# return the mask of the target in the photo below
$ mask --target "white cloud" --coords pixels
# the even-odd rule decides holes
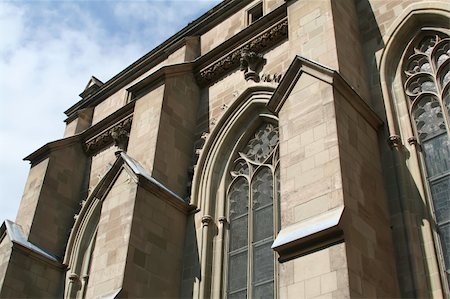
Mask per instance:
[[[42,2],[0,2],[0,85],[0,170],[0,221],[7,219],[14,220],[29,169],[29,164],[20,160],[47,142],[61,138],[64,130],[64,111],[79,100],[78,94],[82,91],[91,75],[96,75],[101,81],[106,81],[147,52],[163,40],[217,2],[179,2],[175,3],[157,2],[94,2],[95,6],[89,2]]]

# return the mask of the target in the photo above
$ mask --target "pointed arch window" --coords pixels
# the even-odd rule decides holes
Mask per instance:
[[[278,230],[279,182],[279,157],[278,146],[279,140],[278,127],[270,123],[266,123],[259,127],[254,135],[239,154],[233,165],[230,175],[230,181],[227,194],[228,202],[229,235],[227,260],[228,264],[227,298],[274,298],[275,292],[275,279],[276,273],[274,253],[271,247],[275,235]]]
[[[405,58],[403,70],[404,70],[405,80],[404,88],[410,104],[410,111],[418,141],[420,142],[427,180],[432,201],[436,226],[439,236],[441,249],[447,280],[450,281],[450,91],[450,52],[449,48],[450,42],[449,36],[441,33],[431,32],[426,32],[413,42]]]

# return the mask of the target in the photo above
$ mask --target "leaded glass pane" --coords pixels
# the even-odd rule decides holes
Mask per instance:
[[[271,248],[271,241],[270,241],[260,245],[254,245],[253,252],[253,285],[257,285],[262,282],[269,281],[273,280],[274,273],[274,269],[273,265],[274,261],[273,255],[273,251]]]
[[[433,48],[436,44],[438,36],[437,35],[433,36],[425,36],[419,44],[418,50],[421,52],[428,54],[429,54],[432,52]]]
[[[430,96],[422,99],[418,102],[413,114],[420,140],[422,141],[445,132],[445,125],[443,116],[441,108],[439,102]]]
[[[278,143],[278,128],[271,124],[266,124],[259,128],[254,138],[249,141],[247,146],[242,153],[251,160],[260,163],[264,162],[271,153]]]
[[[257,208],[269,204],[273,204],[273,184],[272,173],[269,168],[265,167],[260,171],[258,172],[253,180],[252,186],[253,194],[253,208]]]
[[[240,161],[237,161],[233,170],[231,173],[233,176],[244,175],[248,175],[249,173],[249,167],[247,162],[243,160],[238,160]]]
[[[245,289],[244,291],[242,291],[234,293],[228,295],[228,299],[246,299],[247,297],[247,293]]]
[[[437,223],[440,224],[450,221],[450,174],[443,178],[438,180],[431,183],[431,191],[433,199],[433,203],[435,211],[436,219]]]
[[[446,223],[448,224],[439,227],[439,233],[441,242],[442,250],[444,254],[444,260],[445,266],[447,270],[450,270],[450,223]]]
[[[449,50],[450,44],[450,39],[445,39],[441,41],[436,46],[435,54],[434,55],[437,67],[441,66],[450,56],[450,48]]]
[[[244,251],[237,254],[231,255],[229,256],[228,287],[229,293],[243,289],[246,289],[247,285],[247,251]]]
[[[254,220],[253,233],[254,243],[259,241],[267,238],[273,236],[274,231],[273,224],[273,206],[271,205],[263,208],[258,209],[254,211]]]
[[[242,177],[236,180],[230,189],[229,197],[230,207],[229,215],[231,220],[243,215],[247,213],[248,209],[248,204],[249,188],[247,180]]]
[[[406,71],[411,75],[421,72],[426,72],[431,73],[432,71],[431,66],[430,64],[427,56],[422,54],[417,54],[419,55],[412,56],[409,61],[407,65]]]
[[[425,158],[428,176],[432,178],[435,176],[443,174],[448,171],[450,171],[450,140],[447,134],[442,134],[427,141],[422,143]]]
[[[231,220],[230,223],[230,251],[233,251],[240,248],[247,246],[248,240],[248,216],[244,216],[239,218]]]
[[[419,94],[423,92],[427,92],[436,93],[437,91],[434,81],[432,77],[428,75],[420,75],[408,81],[406,89],[407,94],[410,96],[415,97],[419,95]]]
[[[450,81],[450,63],[446,63],[446,64],[443,68],[440,78],[441,87],[444,88]]]
[[[274,284],[273,282],[270,282],[254,287],[253,292],[253,298],[258,299],[270,299],[274,298]]]

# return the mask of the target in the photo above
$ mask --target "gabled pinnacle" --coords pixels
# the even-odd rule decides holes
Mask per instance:
[[[104,83],[98,79],[94,76],[91,76],[91,77],[86,86],[84,90],[80,95],[81,99],[82,97],[83,99],[96,92]]]

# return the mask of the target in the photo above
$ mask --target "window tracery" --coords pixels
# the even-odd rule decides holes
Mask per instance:
[[[415,125],[415,130],[422,149],[422,154],[435,217],[436,225],[442,249],[445,270],[448,282],[450,279],[450,146],[450,48],[450,38],[444,34],[427,32],[420,40],[409,53],[404,63],[405,85],[405,92],[410,102],[411,116]]]
[[[227,294],[228,298],[274,298],[275,280],[275,265],[274,254],[271,248],[278,225],[279,175],[278,166],[279,162],[278,155],[278,127],[267,122],[261,126],[239,154],[230,173],[231,179],[228,191],[229,242],[228,249],[228,275]]]

